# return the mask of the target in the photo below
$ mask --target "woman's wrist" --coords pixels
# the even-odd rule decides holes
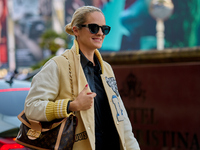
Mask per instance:
[[[76,102],[77,101],[70,101],[68,108],[68,111],[79,111],[78,106]]]

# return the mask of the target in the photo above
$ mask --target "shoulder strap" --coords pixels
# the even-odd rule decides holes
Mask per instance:
[[[71,92],[73,100],[74,100],[75,97],[73,87],[73,83],[72,76],[71,65],[69,60],[67,56],[65,55],[61,55],[64,57],[68,60],[69,68],[69,75],[71,88]]]

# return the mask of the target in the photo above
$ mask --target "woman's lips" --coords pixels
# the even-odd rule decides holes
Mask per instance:
[[[99,38],[92,38],[94,41],[101,42],[101,39]]]

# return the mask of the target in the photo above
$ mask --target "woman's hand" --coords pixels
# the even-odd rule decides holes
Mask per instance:
[[[97,94],[93,92],[87,93],[88,87],[88,83],[84,88],[79,94],[78,96],[74,101],[70,102],[69,109],[68,107],[69,111],[77,111],[86,110],[91,108],[94,100],[94,98],[96,95]]]

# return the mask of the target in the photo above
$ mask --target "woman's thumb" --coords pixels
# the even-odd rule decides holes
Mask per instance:
[[[87,83],[81,92],[82,93],[87,93],[88,88],[88,84]]]
[[[86,84],[83,90],[87,90],[88,88],[88,84]]]

